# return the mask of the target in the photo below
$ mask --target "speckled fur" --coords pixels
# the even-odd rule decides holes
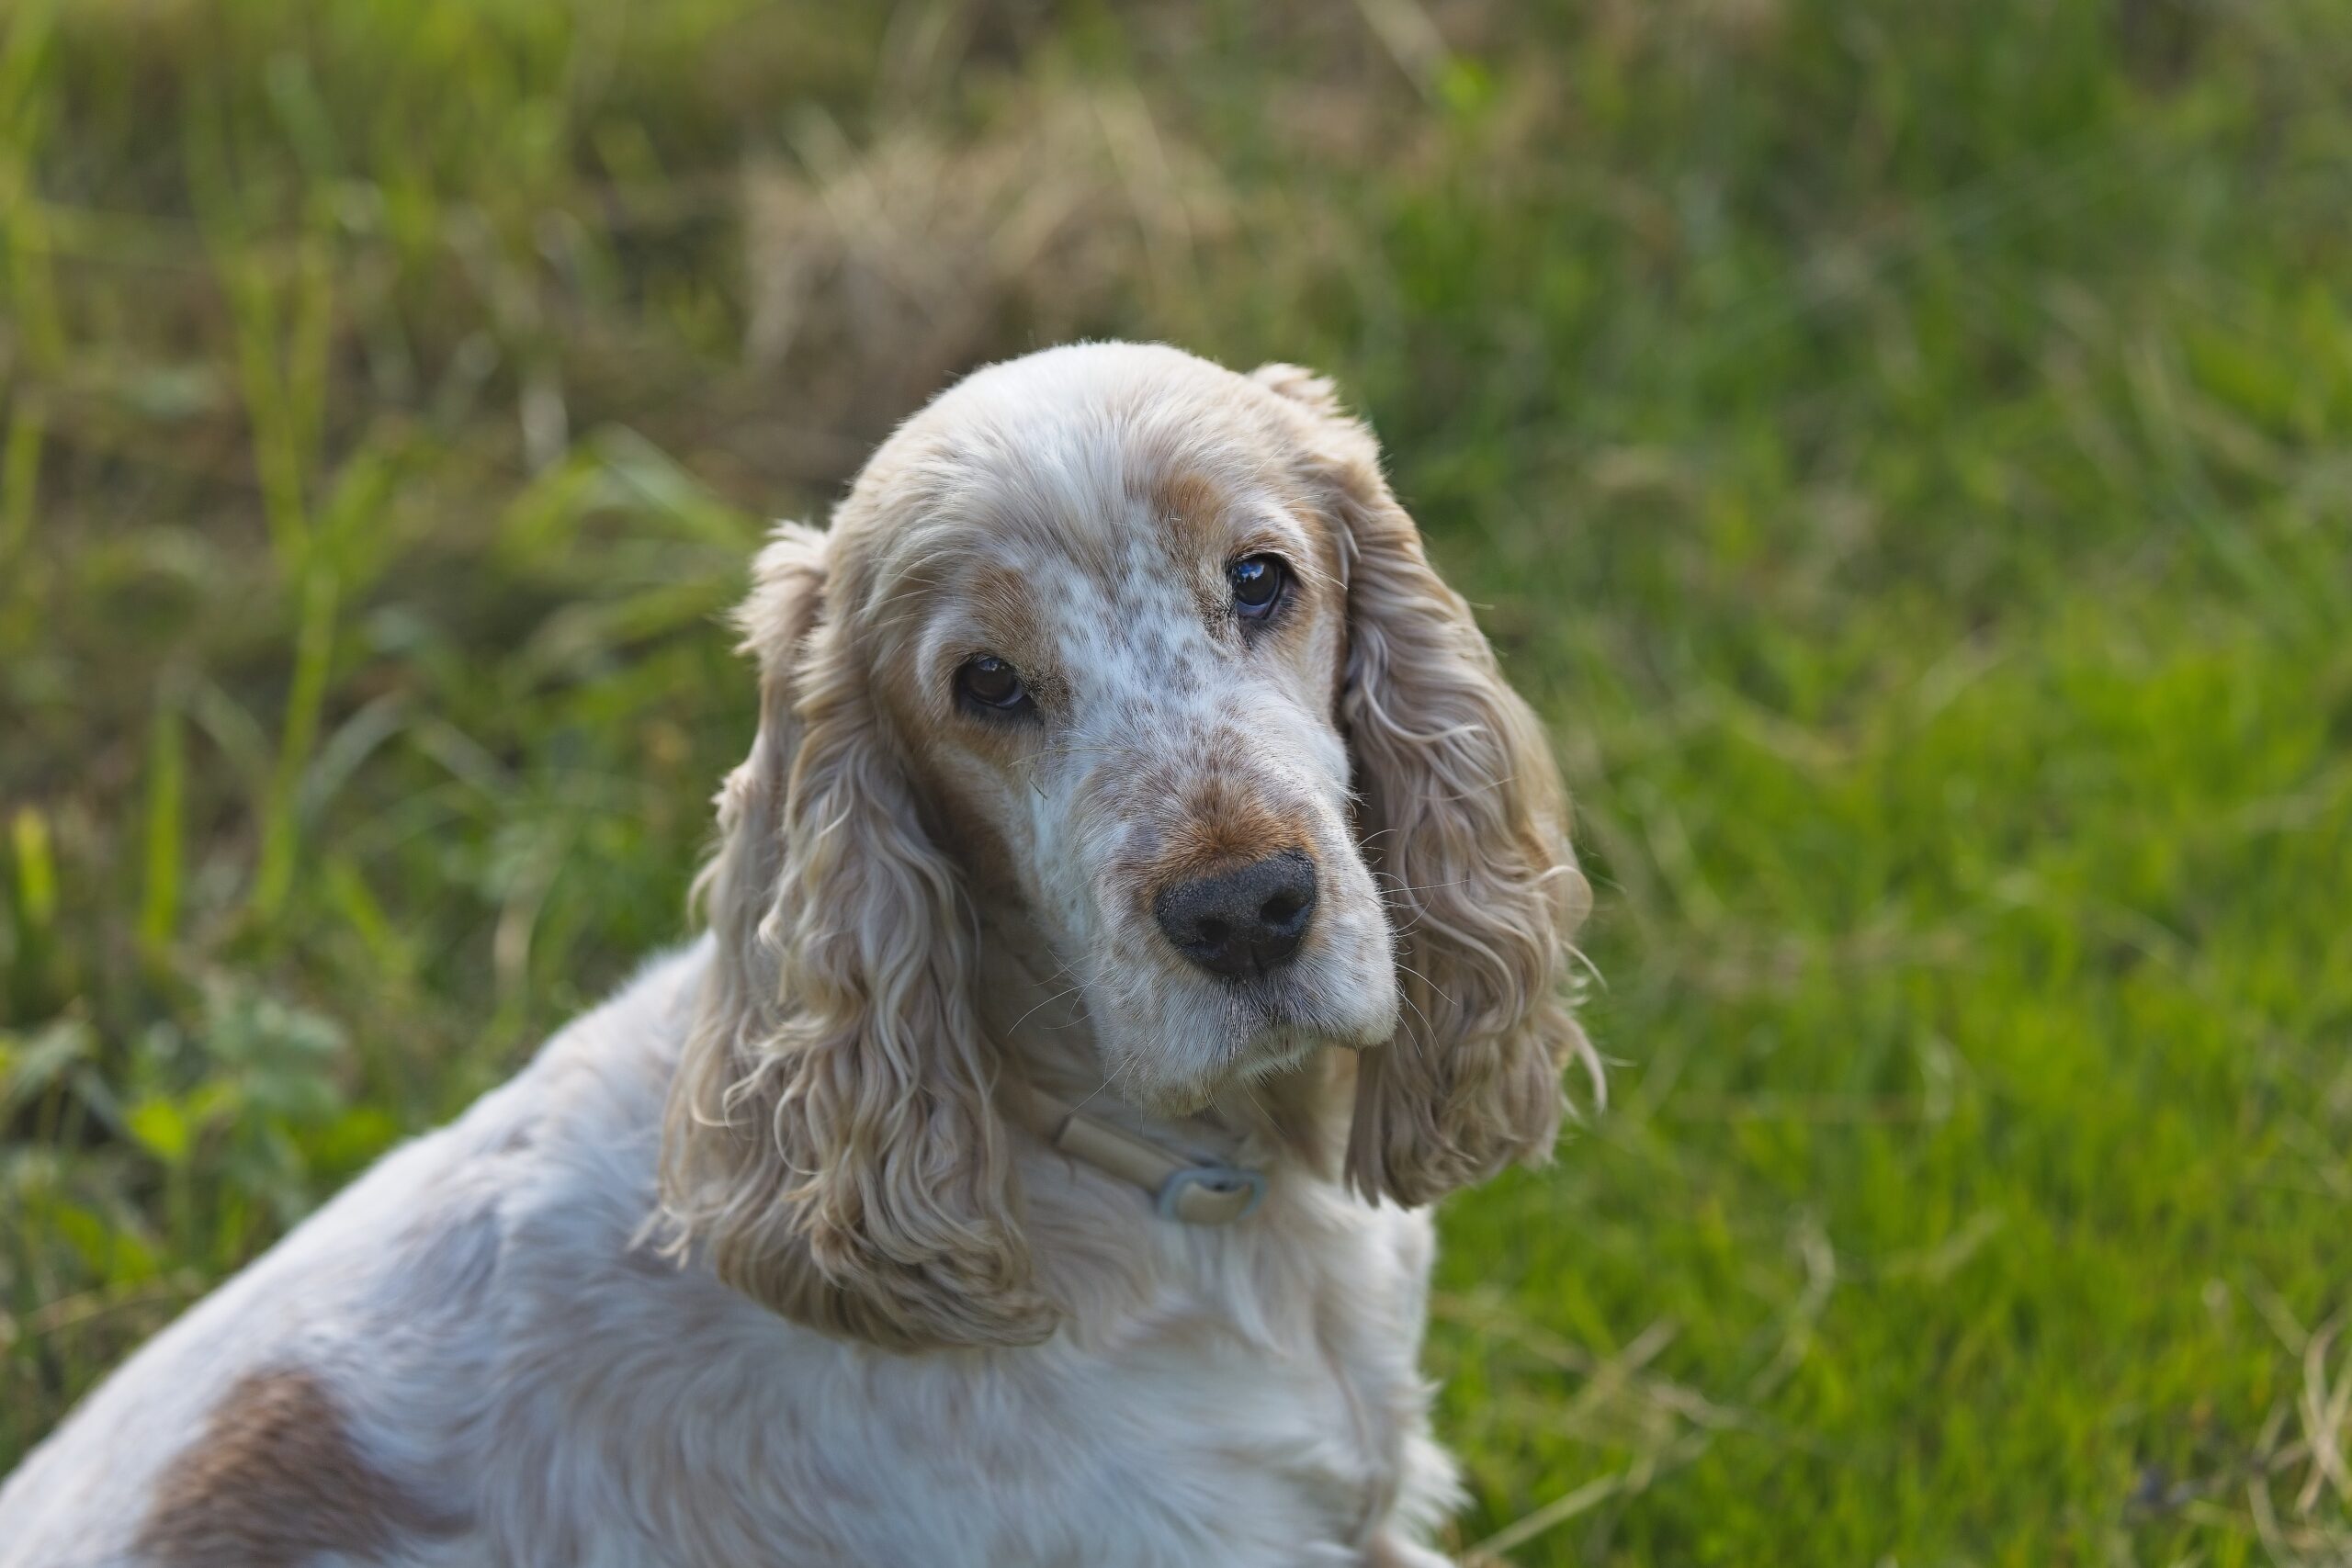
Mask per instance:
[[[1417,1367],[1431,1239],[1426,1201],[1550,1145],[1562,1061],[1584,1049],[1562,995],[1566,945],[1584,905],[1542,738],[1383,482],[1372,440],[1315,377],[1280,366],[1244,378],[1169,349],[1102,344],[1037,354],[971,377],[884,445],[823,534],[786,526],[763,556],[742,621],[763,686],[759,736],[720,797],[721,848],[701,886],[712,934],[649,970],[453,1126],[403,1148],[133,1358],[0,1489],[0,1568],[195,1561],[156,1520],[193,1520],[270,1562],[597,1568],[606,1564],[1419,1564],[1454,1491]],[[1261,1212],[1227,1228],[1160,1223],[1135,1190],[1044,1150],[994,1111],[1004,1076],[1033,1077],[1157,1137],[1258,1164],[1272,1179]],[[1240,990],[1192,970],[1156,931],[1151,899],[1168,879],[1288,848],[1314,860],[1319,906],[1297,963]],[[1011,660],[1037,698],[1035,723],[989,723],[955,706],[953,671],[980,651]],[[1297,597],[1272,623],[1247,627],[1230,612],[1226,564],[1267,550],[1293,563]]]

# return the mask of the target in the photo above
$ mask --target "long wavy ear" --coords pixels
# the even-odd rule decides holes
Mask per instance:
[[[782,1314],[823,1330],[897,1348],[1034,1343],[1052,1333],[1057,1314],[1034,1286],[1026,1245],[1013,1217],[1009,1157],[989,1096],[991,1060],[968,987],[971,938],[958,913],[958,874],[921,827],[912,794],[874,714],[845,615],[826,613],[826,536],[786,525],[761,555],[741,623],[761,673],[761,720],[751,757],[730,775],[719,797],[720,847],[698,885],[717,948],[668,1105],[660,1179],[675,1249],[706,1254],[724,1280]]]
[[[1580,1057],[1599,1089],[1597,1061],[1569,1010],[1566,972],[1570,941],[1591,899],[1566,840],[1564,791],[1540,725],[1506,682],[1465,602],[1430,567],[1417,527],[1384,480],[1373,434],[1342,412],[1329,381],[1290,366],[1267,366],[1255,378],[1305,410],[1314,474],[1344,533],[1350,633],[1339,708],[1354,758],[1366,850],[1385,885],[1397,941],[1403,1023],[1396,1039],[1362,1059],[1347,1166],[1350,1183],[1365,1195],[1417,1205],[1491,1176],[1508,1163],[1548,1158],[1562,1112],[1561,1066]]]

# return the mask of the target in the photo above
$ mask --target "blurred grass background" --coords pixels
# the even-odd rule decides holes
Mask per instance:
[[[962,367],[1079,333],[1164,337],[1242,367],[1280,357],[1331,370],[1388,440],[1398,485],[1556,735],[1600,890],[1594,1030],[1616,1063],[1613,1104],[1541,1172],[1451,1205],[1431,1357],[1476,1495],[1455,1544],[1524,1563],[2308,1563],[2352,1562],[2352,9],[2335,3],[1807,0],[1374,0],[1318,6],[492,0],[13,0],[0,10],[0,1470],[128,1349],[400,1137],[449,1116],[680,928],[712,788],[749,739],[752,691],[718,624],[765,517],[816,514],[887,426]]]

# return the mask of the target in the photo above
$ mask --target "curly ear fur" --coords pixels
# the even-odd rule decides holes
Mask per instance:
[[[958,875],[920,827],[913,797],[875,715],[843,617],[825,615],[826,536],[786,525],[760,557],[741,623],[761,671],[761,721],[752,751],[719,795],[720,847],[698,884],[718,948],[667,1110],[660,1179],[676,1248],[704,1248],[723,1280],[778,1312],[820,1329],[898,1348],[1034,1343],[1051,1334],[1057,1314],[1034,1288],[1026,1244],[1013,1218],[1009,1158],[989,1097],[991,1059],[968,987],[972,937],[958,914]]]
[[[1347,1168],[1350,1183],[1363,1195],[1417,1205],[1491,1176],[1507,1163],[1547,1158],[1563,1110],[1559,1069],[1573,1055],[1597,1075],[1596,1061],[1568,1007],[1565,972],[1571,936],[1589,907],[1589,891],[1566,846],[1563,787],[1537,719],[1504,680],[1466,603],[1430,566],[1418,529],[1386,486],[1371,431],[1344,414],[1329,381],[1291,366],[1266,366],[1254,378],[1310,413],[1317,475],[1346,535],[1350,641],[1339,707],[1354,758],[1367,849],[1389,890],[1405,1019],[1396,1038],[1361,1061]]]

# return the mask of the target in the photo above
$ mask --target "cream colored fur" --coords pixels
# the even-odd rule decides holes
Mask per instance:
[[[0,1490],[0,1567],[225,1562],[157,1537],[155,1499],[236,1472],[242,1389],[295,1386],[339,1413],[345,1467],[432,1528],[336,1558],[322,1520],[285,1521],[286,1560],[451,1564],[1418,1563],[1453,1496],[1452,1466],[1430,1439],[1419,1356],[1435,1198],[1551,1147],[1565,1059],[1589,1055],[1567,1010],[1563,964],[1588,897],[1565,844],[1560,786],[1539,730],[1382,479],[1374,441],[1317,378],[1281,366],[1245,378],[1169,349],[1105,344],[1035,354],[970,377],[882,446],[823,533],[787,525],[762,555],[741,624],[762,682],[759,735],[719,798],[720,846],[700,886],[711,934],[648,971],[457,1123],[399,1152],[131,1359]],[[1048,1152],[996,1111],[1004,1078],[1025,1077],[1162,1141],[1213,1148],[1271,1176],[1261,1212],[1226,1228],[1159,1221],[1138,1190]],[[1237,987],[1188,965],[1152,925],[1152,896],[1170,877],[1285,848],[1313,860],[1318,904],[1299,957],[1265,982]],[[983,651],[1012,660],[1037,697],[1034,723],[975,717],[954,701],[955,669]],[[1224,570],[1240,554],[1290,561],[1296,596],[1263,631],[1232,619]]]

